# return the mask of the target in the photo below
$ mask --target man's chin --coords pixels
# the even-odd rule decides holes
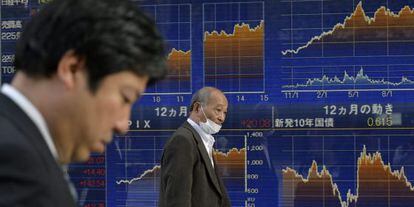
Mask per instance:
[[[79,163],[86,162],[88,161],[90,157],[90,153],[86,152],[82,152],[84,153],[80,153],[76,154],[70,162],[71,164],[72,162]]]
[[[98,153],[104,153],[106,148],[106,144],[103,142],[95,142],[92,147],[91,152]]]

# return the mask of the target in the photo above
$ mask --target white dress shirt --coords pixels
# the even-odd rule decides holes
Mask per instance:
[[[213,148],[215,141],[214,137],[210,134],[208,134],[202,130],[200,126],[192,120],[189,118],[188,117],[187,121],[198,133],[202,139],[204,145],[208,153],[211,163],[214,169],[214,164],[213,157],[212,152],[213,154]]]

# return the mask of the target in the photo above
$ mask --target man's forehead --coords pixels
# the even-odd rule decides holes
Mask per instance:
[[[215,107],[227,107],[228,103],[226,98],[220,97],[216,97],[211,99],[210,99],[208,103],[209,104]]]
[[[210,98],[222,99],[226,99],[225,95],[220,91],[218,90],[213,90],[209,93],[211,93],[210,96]]]

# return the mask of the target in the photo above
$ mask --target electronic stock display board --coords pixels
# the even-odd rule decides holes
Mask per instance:
[[[79,194],[79,204],[84,207],[158,206],[160,161],[163,146],[169,137],[188,117],[191,94],[203,86],[213,86],[222,90],[229,100],[229,112],[222,131],[215,136],[216,141],[214,153],[233,206],[294,207],[408,207],[414,205],[414,136],[413,132],[414,114],[414,0],[241,0],[237,1],[223,0],[160,0],[156,1],[133,1],[153,18],[164,36],[168,46],[169,74],[166,79],[149,88],[139,102],[133,108],[128,135],[114,137],[105,154],[92,156],[88,162],[71,166],[69,172]],[[15,43],[19,36],[23,25],[47,0],[1,0],[1,83],[9,83],[15,71],[13,64]]]

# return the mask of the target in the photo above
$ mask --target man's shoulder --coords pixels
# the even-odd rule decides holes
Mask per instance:
[[[4,115],[0,113],[0,144],[3,142],[9,141],[20,142],[24,141],[22,132],[16,124],[16,123],[12,121],[9,117],[5,116]],[[21,126],[19,127],[23,127],[25,126]]]
[[[195,130],[188,122],[185,122],[173,133],[172,137],[181,136],[185,137],[189,139],[191,138],[192,139],[194,135]]]
[[[6,154],[9,152],[17,156],[28,155],[32,156],[36,154],[34,148],[26,135],[20,130],[25,126],[18,126],[7,117],[0,114],[0,154]]]
[[[189,124],[188,123],[184,123],[173,133],[166,144],[166,146],[173,144],[181,144],[185,143],[195,145],[196,143],[194,137],[193,130]]]
[[[5,115],[5,109],[0,109],[0,153],[1,159],[8,159],[8,156],[12,156],[9,158],[15,158],[8,161],[15,162],[17,159],[19,163],[22,161],[23,163],[28,162],[31,164],[36,162],[37,158],[40,158],[40,154],[37,152],[33,142],[30,138],[28,133],[32,132],[30,131],[31,127],[25,125],[26,122],[24,117],[18,117],[10,118],[15,114],[9,114]],[[25,159],[19,159],[23,157]]]
[[[30,142],[28,137],[34,137],[38,136],[40,132],[38,130],[34,123],[26,113],[13,101],[8,97],[1,93],[0,94],[0,144],[5,142],[12,141],[20,143]]]
[[[10,98],[1,93],[0,94],[0,131],[14,131],[16,130],[21,131],[15,127],[17,127],[21,124],[21,127],[26,127],[22,125],[29,119],[25,114],[22,109],[17,106]]]

